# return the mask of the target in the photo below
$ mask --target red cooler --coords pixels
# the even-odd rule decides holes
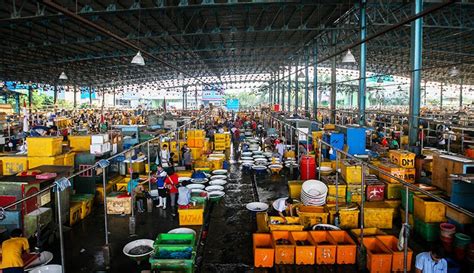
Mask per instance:
[[[305,180],[314,179],[316,178],[316,165],[315,158],[310,156],[302,156],[300,162],[300,174],[301,180]]]
[[[275,112],[279,112],[280,110],[280,105],[278,104],[274,104],[273,107],[273,111]]]

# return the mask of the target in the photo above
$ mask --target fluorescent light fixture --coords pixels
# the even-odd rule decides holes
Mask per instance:
[[[355,63],[356,61],[354,56],[349,49],[344,57],[343,56],[342,63]]]
[[[61,73],[59,77],[60,80],[67,80],[68,78],[64,71],[62,72]]]
[[[142,56],[139,50],[136,55],[133,58],[131,62],[133,64],[144,66],[145,64],[144,58]]]

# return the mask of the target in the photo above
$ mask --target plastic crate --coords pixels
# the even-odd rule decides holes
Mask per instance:
[[[275,251],[275,264],[294,264],[295,260],[295,245],[291,243],[290,235],[290,231],[272,231],[271,234],[272,240],[272,244]],[[281,239],[289,240],[290,244],[286,245],[283,245],[277,244],[277,241]]]
[[[302,231],[304,228],[304,226],[300,224],[300,218],[298,217],[286,217],[287,223],[285,224],[271,224],[273,223],[279,221],[277,222],[283,223],[283,218],[278,216],[273,216],[269,217],[269,227],[270,231]]]
[[[191,246],[161,246],[156,249],[154,254],[149,259],[150,264],[152,270],[156,269],[162,271],[179,271],[188,273],[192,273],[194,265],[196,255]]]
[[[392,271],[396,271],[395,272],[404,270],[404,250],[400,251],[399,249],[398,251],[398,243],[399,241],[395,236],[391,235],[382,235],[380,236],[376,236],[376,238],[382,242],[392,253]],[[407,262],[407,272],[411,272],[411,266],[412,262],[413,252],[411,249],[408,249]]]
[[[203,218],[204,208],[195,208],[191,209],[178,209],[179,219],[179,225],[181,226],[194,225],[202,225],[203,223]]]
[[[393,224],[393,215],[394,209],[387,204],[383,202],[366,202],[364,208],[364,227],[373,227],[385,229],[391,229]]]
[[[415,154],[405,150],[391,150],[390,149],[389,154],[390,161],[398,166],[411,169],[415,168]]]
[[[336,245],[334,241],[330,236],[328,231],[309,231],[310,235],[314,241],[316,245],[316,264],[336,264]]]
[[[157,238],[155,239],[154,246],[155,248],[161,246],[190,246],[194,248],[196,243],[196,239],[194,234],[180,234],[160,233],[162,234],[158,234]]]
[[[345,229],[356,228],[358,227],[359,219],[359,215],[360,211],[359,208],[352,209],[346,208],[343,204],[339,204],[339,227]],[[326,205],[329,211],[330,215],[330,224],[334,224],[335,222],[336,209],[335,205],[330,204],[332,205]]]
[[[392,253],[382,242],[375,237],[369,237],[367,238],[363,238],[363,243],[366,248],[367,252],[367,269],[372,273],[391,273]]]
[[[291,231],[290,236],[292,242],[295,246],[295,263],[298,265],[315,265],[316,249],[316,244],[308,232],[304,231]],[[297,242],[299,241],[305,241],[309,242],[309,245],[299,245]]]
[[[425,241],[429,242],[433,242],[438,240],[440,235],[440,230],[439,223],[426,223],[419,219],[415,216],[414,220],[415,224],[414,229],[416,234],[420,235]]]
[[[289,194],[290,198],[295,199],[300,199],[302,184],[305,182],[302,180],[291,180],[289,181],[288,182]]]
[[[427,196],[423,195],[415,195],[414,198],[414,216],[426,223],[446,222],[447,220],[445,216],[446,214],[446,205]]]
[[[254,265],[256,267],[263,267],[270,268],[274,266],[275,251],[273,247],[272,242],[271,234],[263,233],[253,233],[253,243]]]
[[[327,224],[328,220],[329,212],[327,212],[326,208],[322,206],[299,206],[297,209],[301,224],[306,227],[310,227],[315,225],[318,224]]]
[[[58,155],[62,153],[62,143],[63,137],[27,137],[28,152],[28,156],[41,157],[47,157],[54,156]]]
[[[84,136],[68,136],[69,144],[70,147],[72,151],[81,152],[88,152],[90,149],[91,141],[91,137],[90,135],[86,135]]]
[[[362,169],[361,165],[357,165],[355,162],[349,161],[343,161],[341,165],[341,174],[343,178],[347,184],[360,184],[362,181]]]
[[[328,231],[332,241],[336,246],[336,264],[355,264],[356,260],[356,245],[354,241],[346,231],[340,230],[333,231]]]

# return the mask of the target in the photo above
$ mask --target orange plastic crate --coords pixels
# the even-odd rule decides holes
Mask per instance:
[[[356,260],[356,245],[354,241],[346,231],[339,230],[337,231],[328,231],[330,236],[333,241],[337,246],[336,251],[336,264],[355,264]]]
[[[274,263],[275,252],[273,248],[271,234],[265,233],[253,233],[253,241],[254,263],[254,267],[273,267]]]
[[[307,231],[292,231],[290,233],[292,242],[295,246],[295,263],[299,265],[314,265],[315,263],[316,250],[315,243]],[[299,246],[297,245],[296,241],[309,241],[311,245]]]
[[[277,240],[282,239],[290,240],[291,243],[290,235],[290,231],[272,231],[271,234],[273,247],[275,251],[275,258],[274,260],[275,264],[294,264],[295,260],[295,245],[292,244],[288,245],[277,245],[276,242]]]
[[[316,264],[335,264],[336,260],[336,246],[333,241],[330,237],[328,231],[311,231],[309,232],[316,245]]]
[[[392,254],[390,250],[379,240],[375,237],[368,237],[363,239],[363,243],[367,250],[367,269],[372,273],[391,273]]]
[[[403,271],[404,267],[404,252],[402,248],[401,252],[398,248],[398,238],[392,235],[384,235],[382,236],[376,236],[376,238],[382,242],[388,249],[392,251],[392,271]],[[413,251],[410,249],[408,249],[407,264],[407,272],[411,271],[411,266],[413,254]]]

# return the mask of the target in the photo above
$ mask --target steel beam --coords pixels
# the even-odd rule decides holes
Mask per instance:
[[[280,98],[281,100],[280,94],[281,90],[280,89],[281,85],[280,87],[280,80],[279,82],[280,76],[280,67],[278,67],[277,78],[278,79],[277,84],[277,104],[280,104]]]
[[[423,32],[422,24],[424,20],[420,17],[412,23],[411,34],[411,67],[410,90],[410,102],[409,113],[410,117],[409,124],[409,145],[411,150],[419,154],[422,151],[416,147],[419,143],[418,136],[419,127],[420,103],[421,70],[422,68],[422,54]],[[423,0],[415,0],[414,5],[414,15],[421,13],[423,9]]]
[[[304,109],[305,111],[305,116],[306,118],[309,114],[310,116],[309,107],[309,67],[310,49],[308,48],[306,48],[305,53],[305,99],[305,105]]]
[[[297,114],[298,114],[299,102],[299,77],[298,73],[299,61],[300,57],[298,56],[296,56],[295,75],[295,100],[294,113]]]
[[[284,83],[281,87],[281,106],[283,113],[285,110],[285,88]],[[283,67],[282,72],[282,79],[281,77],[282,81],[285,77],[285,67]]]
[[[313,46],[313,119],[317,121],[317,111],[318,99],[317,95],[318,85],[318,77],[317,73],[318,63],[318,49],[316,41]]]
[[[366,42],[360,44],[360,62],[359,71],[360,75],[359,84],[358,105],[359,115],[359,125],[364,126],[365,124],[366,95],[366,55],[367,51],[366,46]],[[366,20],[366,0],[360,0],[360,38],[363,42],[366,38],[367,27]]]
[[[336,56],[338,55],[334,55],[331,59],[331,82],[330,103],[330,122],[335,125],[336,119],[336,95],[337,97],[336,88]],[[334,50],[336,50],[336,32],[332,30],[332,42]]]
[[[288,77],[288,110],[287,108],[288,113],[291,113],[291,75],[292,71],[291,66],[291,62],[289,62]]]

